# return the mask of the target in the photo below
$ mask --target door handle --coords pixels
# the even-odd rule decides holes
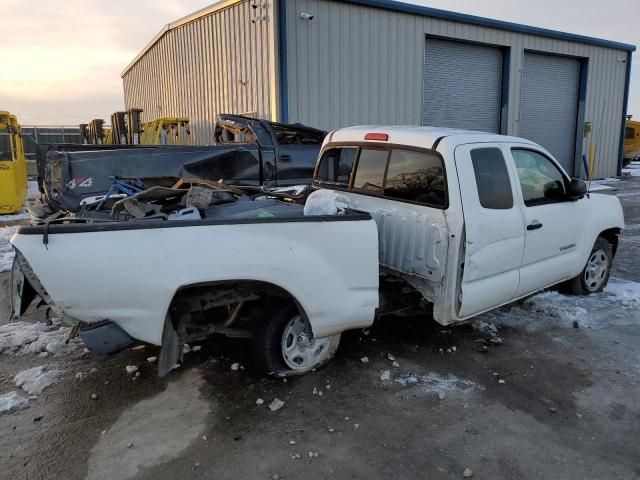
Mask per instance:
[[[539,222],[536,220],[534,220],[531,224],[527,225],[526,229],[530,231],[532,230],[536,230],[537,229],[542,228],[543,225]]]

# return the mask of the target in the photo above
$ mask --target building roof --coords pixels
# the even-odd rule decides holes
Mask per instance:
[[[533,35],[555,39],[582,43],[632,52],[636,50],[636,46],[629,44],[592,37],[510,22],[444,10],[391,0],[333,0],[346,3],[417,15],[504,30],[514,32]],[[215,3],[166,25],[160,31],[126,67],[121,74],[122,78],[156,42],[169,31],[230,6],[244,0],[220,0]]]

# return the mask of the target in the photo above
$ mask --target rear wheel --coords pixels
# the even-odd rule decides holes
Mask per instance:
[[[340,339],[340,334],[320,339],[314,338],[309,323],[292,302],[276,308],[272,318],[261,322],[254,332],[253,341],[253,351],[254,363],[258,369],[269,375],[283,376],[300,375],[319,367],[329,361],[334,355],[338,347]]]
[[[580,274],[565,284],[563,290],[570,294],[583,295],[600,292],[604,289],[609,279],[613,256],[611,244],[607,240],[599,236],[594,245],[584,268]]]

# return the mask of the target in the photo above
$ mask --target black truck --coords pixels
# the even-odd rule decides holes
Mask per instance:
[[[147,180],[145,183],[169,185],[178,179],[191,180],[223,181],[228,185],[252,186],[270,188],[311,183],[317,157],[327,132],[298,124],[283,124],[239,115],[219,114],[216,119],[214,146],[127,146],[62,144],[42,146],[38,161],[39,182],[47,214],[54,210],[79,211],[84,199],[105,195],[112,186],[114,178]]]

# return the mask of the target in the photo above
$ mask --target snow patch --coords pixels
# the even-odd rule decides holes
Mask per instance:
[[[0,396],[0,414],[10,412],[17,411],[26,408],[28,405],[28,399],[22,396],[14,391],[8,393]]]
[[[632,167],[630,168],[623,168],[622,171],[622,175],[624,176],[628,176],[639,177],[640,175],[640,168],[632,164],[628,167]]]
[[[51,326],[41,323],[34,323],[19,321],[0,326],[0,354],[41,354],[45,353],[53,355],[68,354],[73,352],[79,348],[83,342],[78,338],[71,339],[67,344],[66,341],[70,332],[70,328],[61,326],[60,323],[55,323]]]
[[[30,217],[28,213],[24,212],[21,213],[9,215],[0,215],[0,223],[13,222],[15,222],[29,219]]]
[[[0,272],[10,271],[12,266],[14,255],[14,250],[12,246],[9,242],[9,240],[13,235],[18,227],[15,226],[10,226],[6,227],[0,227]]]
[[[571,327],[575,325],[589,329],[598,329],[613,325],[640,325],[640,318],[635,312],[640,305],[640,283],[626,281],[618,279],[611,279],[603,292],[584,296],[570,296],[551,291],[546,291],[528,298],[519,304],[515,303],[479,317],[480,321],[493,323],[499,326],[521,327],[531,331],[556,327]]]
[[[40,394],[44,389],[56,383],[60,379],[62,371],[56,370],[48,370],[47,367],[40,366],[25,370],[15,375],[14,382],[19,388],[32,395]]]
[[[395,378],[394,381],[404,387],[414,385],[420,385],[421,389],[430,393],[444,394],[458,392],[467,392],[471,390],[475,387],[475,383],[468,380],[461,379],[452,374],[446,376],[442,376],[433,372],[420,376],[413,373],[406,373]]]

